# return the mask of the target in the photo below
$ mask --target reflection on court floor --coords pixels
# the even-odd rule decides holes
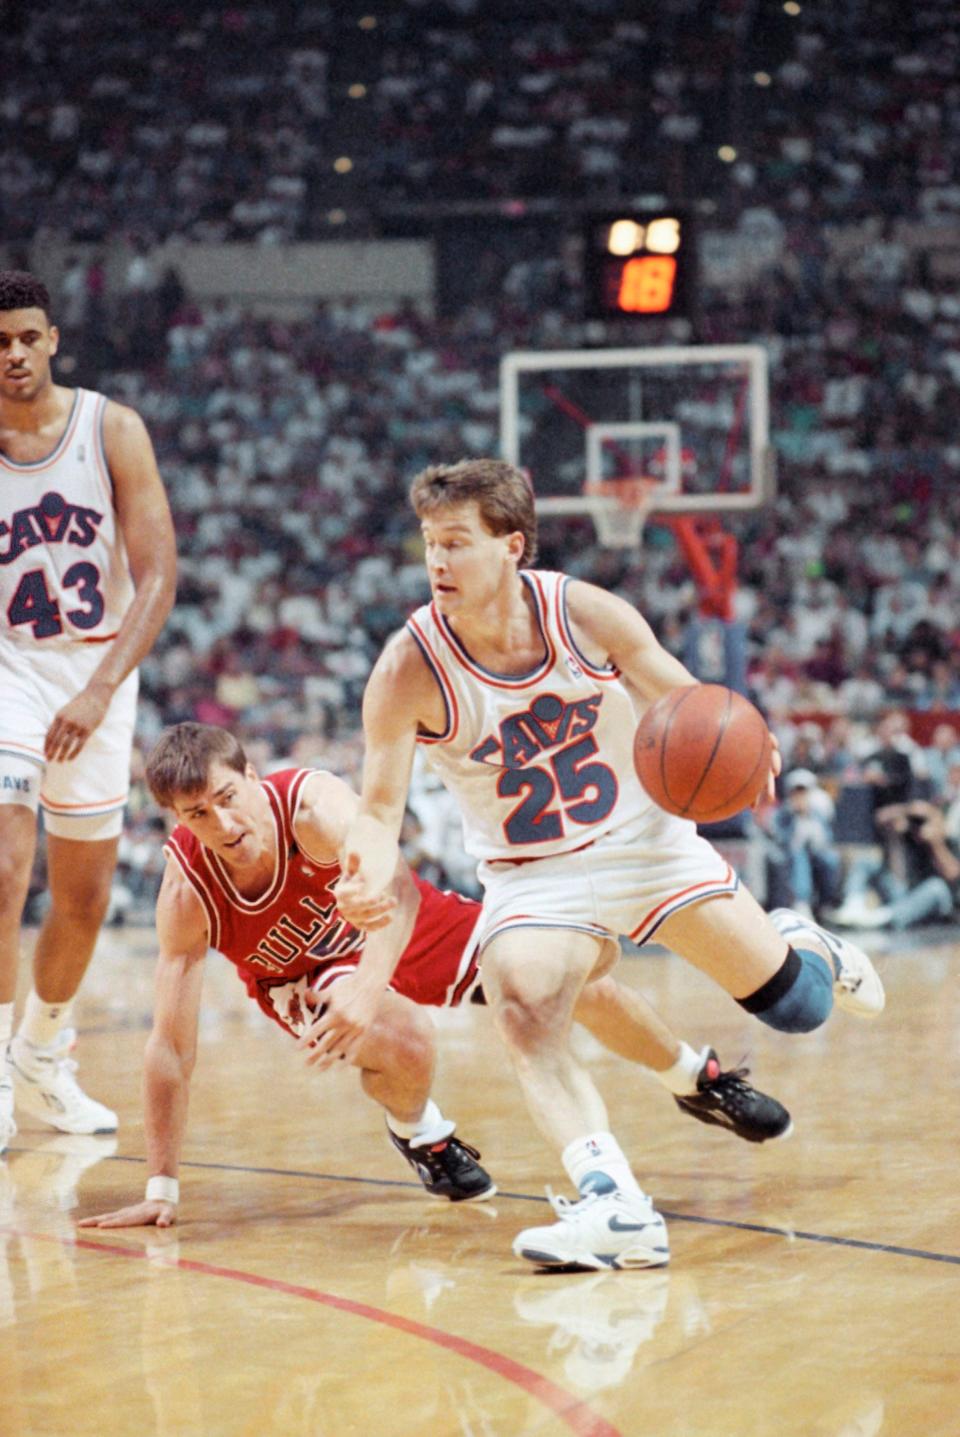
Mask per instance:
[[[713,1042],[732,1064],[744,1055],[760,1081],[792,1108],[796,1127],[790,1142],[759,1149],[685,1119],[659,1087],[619,1060],[590,1048],[589,1059],[639,1173],[669,1221],[674,1259],[667,1271],[539,1274],[510,1255],[511,1236],[538,1215],[557,1166],[524,1114],[484,1011],[440,1016],[438,1093],[479,1147],[501,1191],[491,1205],[431,1203],[386,1141],[378,1111],[360,1099],[352,1073],[307,1074],[293,1048],[246,1001],[232,973],[211,963],[183,1169],[181,1223],[172,1230],[77,1231],[75,1217],[135,1198],[145,1180],[138,1079],[152,976],[150,935],[107,933],[78,1013],[83,1080],[121,1112],[116,1138],[74,1138],[24,1123],[0,1169],[0,1430],[7,1437],[68,1433],[75,1437],[379,1434],[481,1437],[563,1433],[672,1437],[901,1437],[902,1433],[955,1434],[952,1387],[960,1356],[960,1202],[953,1182],[956,1082],[943,1054],[955,1051],[960,1009],[953,973],[960,951],[944,943],[880,956],[890,1015],[869,1029],[838,1016],[824,1032],[791,1042],[763,1030],[689,968],[657,953],[624,960],[620,970],[694,1040]]]

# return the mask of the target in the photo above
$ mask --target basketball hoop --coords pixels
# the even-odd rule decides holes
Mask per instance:
[[[638,475],[627,477],[587,481],[584,490],[600,544],[609,548],[633,548],[639,544],[645,523],[654,506],[657,490],[662,487],[660,481],[649,476]]]

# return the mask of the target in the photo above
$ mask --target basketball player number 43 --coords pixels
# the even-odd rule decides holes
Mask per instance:
[[[58,604],[48,591],[43,569],[36,569],[24,573],[7,609],[10,626],[31,625],[35,639],[47,638],[61,634],[63,627]],[[67,611],[64,616],[73,625],[81,630],[94,628],[100,623],[104,609],[104,602],[98,587],[100,576],[98,569],[90,562],[77,562],[67,570],[62,579],[63,587],[76,589],[78,602],[86,606]]]

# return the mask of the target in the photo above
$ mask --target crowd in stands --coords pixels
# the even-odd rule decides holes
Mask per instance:
[[[757,5],[749,0],[663,0],[656,6],[626,6],[622,0],[528,0],[522,7],[498,0],[243,0],[198,7],[85,0],[74,6],[7,7],[6,67],[0,113],[0,183],[8,240],[30,240],[39,228],[66,231],[74,241],[101,240],[128,229],[204,242],[237,239],[280,242],[322,235],[334,213],[355,209],[369,217],[394,204],[657,194],[708,198],[729,220],[747,204],[772,204],[782,219],[887,218],[960,204],[954,161],[960,22],[949,1],[848,0],[838,6]],[[900,259],[883,240],[864,257],[879,283],[895,283]],[[820,240],[809,230],[792,249],[800,271],[816,272]]]
[[[175,509],[181,558],[178,605],[155,652],[142,668],[141,735],[147,744],[166,722],[191,717],[237,726],[259,762],[321,761],[355,777],[359,767],[358,707],[366,676],[380,645],[426,594],[416,534],[405,505],[405,482],[424,464],[497,449],[497,362],[504,347],[535,347],[556,319],[495,300],[450,320],[356,304],[322,307],[303,321],[273,321],[218,307],[206,312],[185,300],[172,318],[163,363],[106,372],[103,387],[139,408],[151,428]],[[861,781],[883,714],[890,709],[926,713],[930,723],[915,747],[914,768],[928,796],[947,799],[960,784],[960,540],[960,513],[948,486],[949,459],[931,445],[929,483],[896,485],[896,457],[877,448],[869,458],[893,477],[887,495],[856,473],[831,475],[820,458],[790,458],[775,508],[738,521],[743,572],[736,606],[749,634],[751,692],[774,722],[788,769],[810,768],[833,788]],[[601,550],[589,525],[547,527],[542,561],[601,579],[640,605],[667,644],[679,650],[697,593],[674,548],[654,529],[638,552]],[[789,434],[794,357],[802,363],[804,344],[787,340],[773,374],[776,432]],[[888,384],[883,397],[893,423],[899,422],[898,388]],[[421,826],[437,829],[425,798]]]
[[[787,771],[809,771],[834,794],[867,778],[885,713],[922,714],[895,737],[909,753],[914,797],[955,813],[960,789],[960,446],[953,425],[960,386],[960,307],[951,278],[902,227],[960,224],[959,21],[940,0],[799,8],[761,25],[755,5],[669,0],[639,20],[611,0],[515,7],[488,0],[407,0],[386,6],[246,2],[195,10],[84,0],[80,6],[15,10],[10,35],[25,62],[7,74],[0,104],[0,185],[8,231],[42,272],[42,234],[57,231],[76,243],[130,237],[121,289],[108,290],[101,260],[87,251],[67,270],[60,317],[81,378],[136,406],[148,422],[175,510],[182,568],[177,608],[142,676],[141,745],[166,723],[191,716],[235,726],[258,763],[323,762],[353,777],[359,768],[358,703],[374,654],[425,592],[415,533],[405,507],[405,484],[422,465],[497,451],[499,358],[506,350],[636,342],[633,330],[584,322],[578,275],[563,253],[492,263],[487,294],[445,317],[414,306],[342,302],[283,320],[196,302],[151,256],[156,240],[281,242],[326,236],[333,208],[375,219],[381,204],[552,196],[594,201],[640,192],[699,197],[705,260],[698,319],[645,330],[644,342],[763,343],[770,354],[772,427],[781,487],[771,506],[732,522],[741,546],[737,616],[748,628],[750,690],[778,732]],[[599,549],[590,526],[548,525],[540,561],[602,580],[642,608],[667,646],[679,650],[697,592],[668,534],[651,525],[640,551]],[[429,863],[441,859],[447,818],[422,784],[409,832]],[[131,886],[139,884],[154,815],[145,803],[126,838]]]

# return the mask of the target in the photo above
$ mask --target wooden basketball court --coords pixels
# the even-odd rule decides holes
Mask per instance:
[[[501,1190],[491,1204],[453,1206],[430,1201],[384,1137],[379,1112],[360,1095],[355,1072],[309,1073],[289,1041],[250,1004],[226,962],[208,959],[202,1039],[184,1155],[180,1225],[170,1230],[77,1231],[74,1219],[140,1197],[144,1180],[138,1073],[151,1007],[152,935],[116,929],[104,935],[79,1008],[83,1086],[120,1110],[119,1138],[72,1138],[24,1125],[0,1165],[0,1432],[5,1437],[326,1437],[376,1433],[380,1437],[554,1437],[863,1437],[960,1433],[960,1186],[956,1180],[960,944],[935,937],[918,947],[871,945],[888,990],[888,1010],[874,1026],[837,1012],[824,1032],[792,1040],[766,1031],[688,966],[655,950],[622,961],[621,977],[641,987],[692,1043],[714,1042],[728,1067],[745,1055],[757,1080],[791,1107],[796,1131],[786,1143],[757,1149],[681,1115],[659,1085],[581,1037],[622,1143],[669,1224],[674,1258],[665,1271],[541,1276],[510,1253],[514,1232],[546,1217],[544,1182],[566,1189],[560,1170],[528,1120],[484,1011],[441,1014],[438,1094],[465,1139],[478,1145]]]

